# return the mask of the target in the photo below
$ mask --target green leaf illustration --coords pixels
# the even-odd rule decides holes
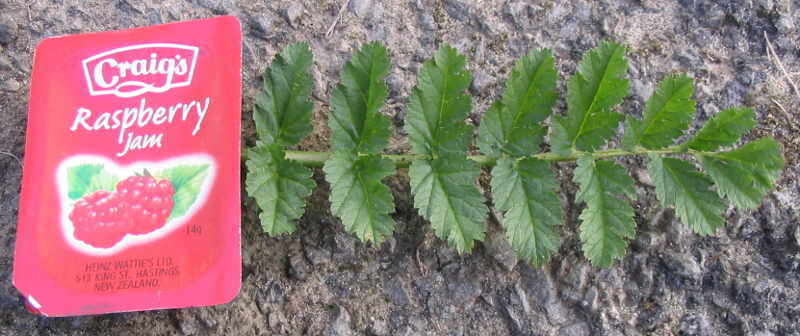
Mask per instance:
[[[121,181],[119,177],[105,170],[103,164],[84,164],[76,166],[67,169],[68,197],[72,200],[77,200],[85,196],[100,190],[110,191],[114,191],[118,182]]]
[[[156,175],[166,179],[172,183],[175,192],[173,196],[174,205],[172,210],[168,219],[169,220],[183,216],[191,207],[195,202],[207,177],[209,164],[202,164],[200,165],[181,165],[165,169]]]
[[[90,185],[95,177],[103,172],[103,164],[85,164],[71,167],[67,171],[68,197],[73,200],[79,199],[88,193]]]

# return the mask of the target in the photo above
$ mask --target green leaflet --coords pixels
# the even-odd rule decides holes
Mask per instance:
[[[485,220],[488,212],[482,196],[475,185],[475,181],[481,171],[475,163],[465,158],[464,155],[453,154],[444,156],[431,160],[415,160],[409,168],[410,181],[415,207],[419,209],[419,214],[430,221],[437,236],[456,248],[459,253],[470,252],[476,240],[483,240],[485,233]]]
[[[656,187],[657,197],[665,207],[674,206],[681,221],[686,224],[695,232],[702,235],[712,234],[716,229],[723,226],[725,221],[722,214],[726,207],[724,203],[716,193],[710,189],[712,183],[710,179],[696,169],[693,164],[683,160],[672,158],[664,158],[651,154],[648,169],[650,175]]]
[[[394,174],[394,166],[391,160],[375,155],[359,156],[344,152],[335,153],[325,164],[324,169],[327,180],[331,186],[331,210],[333,214],[341,219],[347,231],[355,234],[363,241],[381,242],[394,231],[394,220],[388,215],[394,211],[393,198],[389,188],[380,181],[384,178]]]
[[[552,254],[556,252],[560,244],[560,239],[554,228],[562,222],[562,214],[560,201],[555,192],[558,186],[553,173],[546,161],[530,158],[518,160],[504,157],[497,162],[497,166],[493,168],[491,184],[494,201],[499,210],[505,212],[501,222],[506,230],[506,234],[512,248],[524,259],[535,266],[539,266],[548,262]]]
[[[201,190],[206,177],[207,177],[209,165],[205,164],[201,165],[182,165],[166,169],[156,175],[169,180],[172,184],[175,191],[173,197],[174,205],[168,220],[182,216],[189,210],[196,200]]]
[[[696,150],[708,151],[712,151],[724,146],[732,145],[755,126],[754,113],[751,108],[730,108],[722,111],[712,117],[692,139],[683,146]]]
[[[642,121],[630,116],[626,119],[623,146],[628,149],[632,149],[638,145],[650,149],[660,149],[671,145],[675,139],[684,133],[692,119],[695,111],[695,102],[692,98],[694,89],[692,78],[684,75],[669,76],[660,82],[656,91],[647,102]]]
[[[471,81],[470,73],[465,69],[465,57],[461,55],[452,47],[445,45],[438,50],[432,59],[425,62],[419,72],[417,85],[412,91],[409,101],[407,117],[405,125],[413,151],[420,154],[435,155],[450,153],[463,153],[471,141],[472,127],[463,122],[470,112],[471,106],[470,96],[465,93]]]
[[[566,116],[555,117],[551,127],[551,145],[554,152],[564,155],[569,154],[572,150],[593,151],[601,146],[614,135],[622,115],[613,111],[613,107],[621,102],[628,92],[629,85],[628,80],[624,78],[627,68],[627,62],[624,57],[625,49],[622,45],[611,42],[605,42],[584,55],[579,66],[579,71],[568,82],[567,98],[568,110]]]
[[[736,207],[749,208],[756,208],[768,192],[774,188],[774,184],[783,168],[784,164],[781,145],[771,138],[763,138],[747,144],[738,149],[725,152],[702,155],[697,155],[704,169],[709,175],[717,186],[718,195],[729,199]]]
[[[482,152],[491,156],[497,156],[504,152],[515,157],[525,156],[538,152],[545,133],[545,128],[538,124],[547,118],[552,113],[552,107],[558,96],[555,90],[557,75],[552,55],[549,49],[533,50],[517,61],[506,84],[506,88],[501,101],[494,104],[485,114],[479,128],[479,146]]]
[[[295,145],[312,130],[311,117],[313,106],[310,97],[313,86],[313,80],[309,72],[310,67],[313,61],[313,55],[306,43],[297,43],[288,46],[275,58],[263,77],[263,90],[257,94],[253,115],[260,141],[266,144],[279,144],[285,146],[291,146]]]
[[[332,147],[333,151],[349,150],[360,153],[380,153],[387,143],[390,135],[390,124],[388,118],[380,113],[379,109],[383,106],[388,90],[384,80],[389,70],[390,63],[387,51],[381,44],[374,42],[363,46],[345,66],[342,75],[342,81],[333,91],[331,100],[332,110],[329,124],[332,131]]]
[[[634,181],[627,173],[623,167],[611,161],[595,160],[589,156],[585,156],[578,159],[578,165],[575,170],[573,180],[581,187],[575,200],[586,202],[586,207],[581,214],[580,237],[583,244],[584,253],[594,266],[607,267],[613,263],[614,259],[621,258],[625,253],[629,240],[635,236],[635,223],[633,219],[634,211],[627,201],[621,197],[626,196],[630,199],[635,199]]]
[[[247,151],[247,166],[246,189],[249,195],[255,199],[262,211],[260,217],[263,230],[273,236],[281,234],[294,232],[296,228],[293,221],[301,217],[305,209],[305,198],[309,196],[315,186],[311,170],[296,162],[285,160],[283,147],[275,144],[261,144]]]

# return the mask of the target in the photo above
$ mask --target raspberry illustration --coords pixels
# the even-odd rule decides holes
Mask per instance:
[[[174,189],[170,181],[166,180],[157,180],[151,176],[130,176],[116,185],[116,190],[112,192],[102,190],[94,192],[78,200],[69,216],[75,228],[75,238],[95,247],[102,248],[111,247],[124,238],[125,234],[143,234],[151,232],[163,226],[170,214],[174,205],[173,197]]]
[[[125,215],[127,212],[128,204],[118,197],[115,193],[101,190],[88,195],[76,202],[75,206],[69,217],[75,228],[75,237],[80,240],[92,246],[103,248],[111,247],[121,240],[132,225],[132,219]]]
[[[132,176],[122,181],[117,184],[116,191],[122,199],[126,201],[128,205],[128,214],[133,220],[137,224],[131,227],[129,233],[134,234],[142,234],[154,231],[164,225],[174,205],[173,198],[174,190],[172,184],[166,180],[156,181],[156,179],[150,176]]]

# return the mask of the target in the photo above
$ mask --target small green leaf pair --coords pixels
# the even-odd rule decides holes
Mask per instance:
[[[333,155],[325,164],[323,169],[331,186],[331,209],[333,214],[341,218],[347,230],[357,234],[361,240],[379,242],[394,231],[394,223],[389,214],[394,211],[393,200],[389,188],[380,181],[395,172],[393,162],[378,155],[387,144],[390,133],[389,120],[379,112],[389,92],[384,82],[390,66],[387,50],[378,43],[364,45],[346,65],[342,74],[342,82],[334,89],[331,100],[332,110],[330,121]],[[258,145],[247,152],[248,173],[246,183],[248,193],[254,197],[262,210],[261,221],[263,229],[271,235],[295,232],[294,221],[304,214],[305,200],[315,186],[310,169],[285,158],[285,147],[295,145],[311,131],[310,120],[313,107],[310,98],[313,83],[309,72],[313,55],[306,44],[295,44],[286,48],[274,61],[264,77],[264,91],[257,97],[254,117],[259,138]]]
[[[295,226],[293,221],[301,217],[305,210],[305,198],[309,196],[316,185],[310,169],[298,163],[285,159],[285,147],[296,145],[312,131],[311,118],[313,107],[310,97],[313,87],[313,80],[309,71],[313,61],[313,56],[307,44],[302,43],[289,46],[275,58],[263,78],[263,90],[257,95],[253,115],[259,139],[256,146],[246,151],[247,162],[246,189],[249,195],[255,199],[262,211],[260,215],[261,224],[264,231],[272,235],[295,232]]]

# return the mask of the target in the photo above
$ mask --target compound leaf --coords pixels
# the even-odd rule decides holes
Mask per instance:
[[[763,138],[744,145],[737,149],[725,152],[697,156],[703,167],[717,186],[717,191],[721,197],[725,197],[738,207],[747,208],[754,208],[758,206],[765,195],[772,189],[784,165],[780,144],[771,138]]]
[[[498,209],[504,212],[502,223],[506,230],[507,237],[511,246],[519,256],[535,266],[539,266],[547,262],[560,245],[560,239],[554,228],[562,222],[562,212],[559,199],[555,192],[558,187],[554,175],[547,162],[533,158],[526,158],[519,160],[504,158],[497,161],[497,166],[493,168],[491,184],[494,201]]]
[[[613,111],[613,107],[621,102],[628,92],[629,85],[628,80],[624,78],[627,68],[627,62],[624,56],[626,50],[622,45],[611,42],[605,42],[586,53],[582,59],[578,71],[568,82],[567,97],[568,110],[566,116],[560,116],[555,118],[552,131],[551,144],[554,151],[561,154],[566,154],[575,149],[582,151],[592,151],[601,146],[614,135],[617,125],[622,118],[621,114]]]
[[[487,213],[487,208],[484,203],[483,197],[475,185],[475,181],[480,172],[478,166],[463,155],[452,154],[429,160],[417,160],[412,163],[409,169],[410,181],[415,207],[419,209],[420,215],[430,221],[437,236],[444,240],[457,249],[459,253],[470,252],[476,240],[483,240],[485,235],[485,220]]]
[[[695,150],[712,151],[724,146],[732,145],[755,126],[754,113],[752,109],[748,108],[730,108],[722,111],[717,114],[706,123],[702,128],[685,146]]]
[[[258,144],[258,146],[247,151],[247,166],[246,189],[249,195],[254,198],[262,211],[260,217],[263,230],[273,236],[281,234],[294,232],[296,228],[294,221],[303,215],[305,208],[305,198],[309,196],[315,186],[311,170],[299,163],[287,160],[283,148],[279,145]]]
[[[349,62],[344,66],[341,83],[334,89],[331,98],[332,112],[329,124],[332,131],[332,149],[336,151],[347,150],[359,153],[378,153],[384,148],[390,135],[390,123],[387,117],[380,113],[380,109],[383,105],[388,93],[387,85],[383,82],[389,70],[390,63],[386,48],[379,43],[375,42],[363,45],[361,49],[355,53]]]
[[[391,160],[375,155],[361,156],[344,152],[337,152],[325,163],[324,170],[327,180],[331,186],[331,210],[333,214],[341,219],[347,231],[355,234],[363,241],[371,241],[379,243],[394,231],[394,220],[388,215],[394,211],[393,198],[389,188],[380,181],[394,172],[394,166]]]
[[[313,81],[309,70],[313,60],[313,55],[306,43],[297,43],[288,46],[275,58],[263,77],[263,90],[257,94],[253,115],[260,141],[266,144],[276,143],[285,146],[294,146],[304,137],[312,131],[311,117],[313,106],[310,97],[313,87]]]
[[[407,117],[405,126],[413,151],[420,154],[433,155],[466,151],[472,135],[472,128],[464,122],[471,108],[470,96],[464,93],[470,83],[470,74],[465,67],[465,57],[461,55],[452,47],[445,45],[438,50],[432,59],[425,62],[419,72],[417,85],[412,91],[409,101]]]
[[[601,267],[608,267],[613,263],[614,259],[621,258],[625,253],[629,240],[635,236],[635,223],[633,219],[634,211],[628,202],[621,197],[626,196],[631,199],[635,199],[634,181],[627,173],[623,167],[613,162],[604,160],[595,160],[589,156],[585,156],[578,159],[578,165],[575,171],[573,180],[581,187],[575,200],[586,202],[586,208],[581,212],[580,238],[583,244],[583,252],[593,265]]]
[[[725,204],[715,192],[710,189],[712,182],[709,178],[697,170],[693,164],[684,160],[672,158],[664,158],[651,153],[648,169],[656,188],[657,197],[665,207],[674,206],[680,219],[695,232],[702,235],[708,235],[724,225],[722,214],[725,209]]]
[[[687,129],[693,117],[695,110],[695,102],[692,97],[694,91],[692,78],[684,75],[669,76],[660,82],[657,89],[647,102],[642,121],[630,116],[626,119],[623,146],[630,149],[637,145],[650,149],[660,149],[670,145]]]
[[[552,55],[549,49],[533,50],[517,61],[507,82],[502,100],[496,103],[488,110],[484,116],[479,129],[479,146],[482,152],[491,156],[497,156],[503,153],[516,157],[526,156],[537,152],[545,134],[545,128],[538,124],[551,115],[552,107],[558,96],[555,90],[557,75]]]

